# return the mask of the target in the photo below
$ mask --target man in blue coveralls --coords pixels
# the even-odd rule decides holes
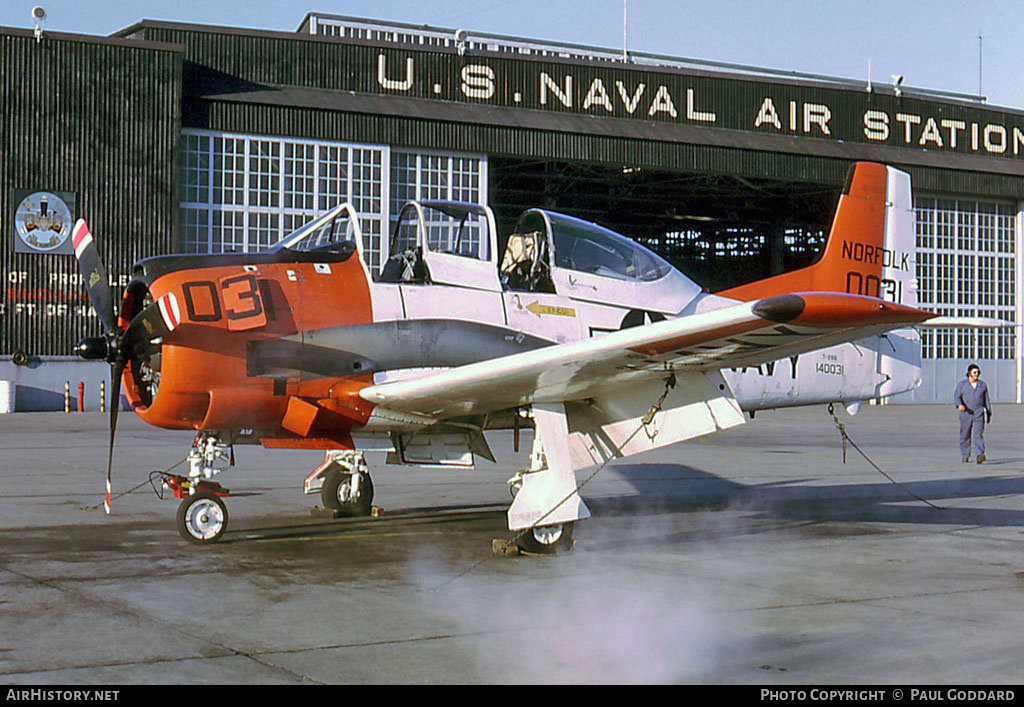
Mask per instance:
[[[968,366],[966,379],[958,382],[954,393],[953,400],[959,412],[960,430],[959,442],[963,462],[969,462],[972,435],[977,453],[976,460],[979,465],[985,461],[985,450],[983,436],[986,419],[990,423],[992,415],[987,386],[980,378],[980,369],[975,363]]]

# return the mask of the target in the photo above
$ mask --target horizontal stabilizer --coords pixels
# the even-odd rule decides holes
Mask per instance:
[[[949,327],[970,328],[991,328],[1014,327],[1021,325],[1010,321],[987,317],[967,317],[939,316],[917,325],[918,326],[930,328],[945,328]]]

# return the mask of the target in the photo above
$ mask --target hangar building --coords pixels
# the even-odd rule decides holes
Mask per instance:
[[[858,159],[888,163],[912,174],[917,218],[916,272],[921,305],[947,315],[1022,320],[1021,237],[1024,230],[1024,111],[990,106],[977,96],[731,64],[311,13],[293,33],[144,20],[107,38],[0,27],[1,210],[4,244],[0,251],[0,380],[12,382],[17,409],[59,409],[65,381],[86,381],[86,410],[98,408],[98,381],[108,375],[106,364],[75,361],[67,353],[79,336],[99,334],[64,230],[84,216],[98,237],[114,285],[127,283],[132,261],[158,253],[248,251],[266,247],[325,209],[347,199],[361,212],[372,268],[387,250],[389,225],[409,198],[447,198],[490,203],[504,236],[521,210],[540,205],[601,223],[645,244],[713,291],[807,264],[819,253],[849,165]],[[1015,327],[934,329],[923,333],[924,385],[895,401],[946,402],[967,361],[979,362],[997,402],[1022,402],[1022,346]]]

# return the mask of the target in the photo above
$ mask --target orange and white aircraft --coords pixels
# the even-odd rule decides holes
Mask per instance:
[[[326,507],[347,515],[369,514],[373,490],[363,451],[389,450],[389,461],[422,465],[472,465],[475,454],[493,460],[485,430],[535,428],[531,467],[510,480],[515,492],[507,523],[525,549],[552,553],[569,542],[575,522],[590,516],[577,491],[576,471],[744,423],[744,411],[823,403],[848,404],[909,390],[920,383],[920,345],[913,326],[935,316],[916,307],[913,215],[909,175],[883,165],[859,162],[851,169],[823,255],[809,267],[711,295],[643,246],[595,224],[537,208],[523,213],[500,258],[494,216],[487,206],[457,202],[412,202],[402,210],[381,273],[369,272],[357,214],[348,204],[336,207],[263,253],[149,257],[137,263],[116,316],[105,270],[84,221],[77,224],[72,237],[91,299],[107,331],[105,336],[81,340],[78,353],[111,362],[116,400],[122,383],[135,414],[157,427],[197,430],[188,477],[163,475],[179,498],[178,528],[187,541],[215,542],[227,527],[226,490],[208,479],[227,465],[231,444],[250,442],[273,448],[325,449],[326,461],[304,481],[307,494],[319,491]],[[112,450],[118,405],[112,405],[110,428]]]

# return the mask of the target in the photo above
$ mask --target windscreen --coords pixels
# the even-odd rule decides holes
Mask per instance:
[[[284,248],[295,251],[319,251],[336,250],[342,243],[357,241],[357,232],[349,211],[340,206],[321,217],[314,219],[273,246],[272,251]]]

